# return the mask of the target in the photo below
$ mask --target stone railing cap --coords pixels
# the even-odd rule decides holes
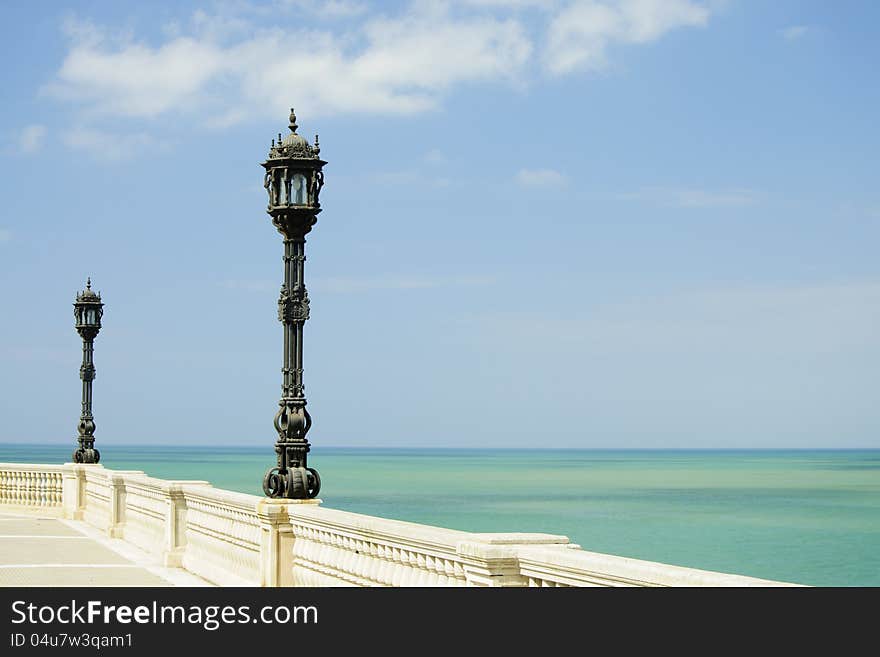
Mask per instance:
[[[475,533],[470,535],[473,541],[494,545],[550,545],[569,544],[570,540],[567,536],[538,533]]]

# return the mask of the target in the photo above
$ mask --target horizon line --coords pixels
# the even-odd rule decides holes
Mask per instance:
[[[655,447],[613,446],[556,446],[534,447],[506,446],[472,446],[426,445],[415,446],[403,445],[312,445],[312,449],[337,449],[360,450],[383,449],[440,450],[475,451],[479,450],[554,451],[577,450],[610,451],[754,451],[766,450],[815,451],[880,451],[880,446],[712,446],[673,446]],[[187,443],[109,443],[106,447],[141,448],[166,447],[220,449],[262,449],[263,446],[255,445]],[[4,442],[0,442],[0,446],[20,446],[49,447],[76,446],[76,443]]]

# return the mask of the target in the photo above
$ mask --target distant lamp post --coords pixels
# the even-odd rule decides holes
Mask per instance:
[[[312,424],[306,405],[303,382],[303,326],[309,315],[309,299],[304,282],[305,236],[316,222],[320,211],[319,196],[324,180],[322,167],[327,163],[319,158],[320,149],[317,135],[313,146],[297,132],[296,116],[292,108],[289,119],[290,134],[282,138],[279,132],[277,145],[274,138],[267,159],[262,165],[265,169],[264,184],[268,194],[267,212],[284,239],[284,279],[278,303],[278,318],[283,324],[283,346],[282,393],[274,423],[279,436],[275,446],[277,465],[266,472],[263,482],[263,490],[267,497],[301,499],[315,498],[320,491],[321,481],[317,471],[307,465],[307,456],[310,446],[306,436]]]
[[[100,295],[92,290],[89,277],[85,290],[77,294],[74,306],[75,326],[83,341],[83,357],[80,374],[83,383],[82,390],[82,410],[78,428],[78,447],[72,456],[75,463],[99,463],[100,453],[94,446],[94,437],[95,425],[92,413],[92,382],[95,377],[95,369],[93,361],[93,343],[100,330],[103,307]]]

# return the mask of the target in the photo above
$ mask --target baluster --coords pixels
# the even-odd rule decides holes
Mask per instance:
[[[404,570],[402,566],[402,551],[397,547],[392,547],[392,560],[391,585],[396,587],[400,586],[404,574]]]
[[[414,552],[409,550],[406,550],[403,555],[404,559],[404,572],[401,581],[401,586],[414,586],[418,577],[418,572],[415,568],[416,560],[416,556]]]
[[[384,558],[381,562],[380,577],[382,586],[394,586],[395,577],[398,577],[398,564],[395,563],[393,556],[393,550],[391,546],[385,544],[384,549]]]
[[[365,578],[368,568],[368,566],[364,553],[365,549],[365,543],[361,540],[355,540],[354,549],[355,550],[353,568],[356,575],[360,578]]]
[[[378,545],[374,542],[370,541],[367,546],[366,551],[369,560],[368,561],[367,578],[373,582],[378,581],[381,563],[378,554]]]
[[[27,506],[33,506],[33,496],[33,472],[24,472],[24,484],[25,502]]]
[[[342,537],[342,548],[344,552],[342,560],[342,569],[347,573],[351,575],[356,575],[355,568],[355,557],[356,557],[352,543],[352,539],[348,537]]]

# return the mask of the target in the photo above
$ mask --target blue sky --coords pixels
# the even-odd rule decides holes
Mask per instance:
[[[6,296],[0,329],[0,441],[73,442],[79,411],[79,345],[70,305],[89,274],[106,301],[104,329],[96,342],[95,410],[98,442],[272,445],[280,378],[281,331],[275,315],[283,246],[266,215],[260,163],[294,105],[304,135],[320,134],[326,174],[322,213],[307,245],[312,317],[306,327],[305,381],[316,446],[693,447],[880,447],[880,260],[880,215],[876,3],[736,0],[474,0],[386,3],[359,0],[200,3],[2,3],[3,98],[0,138],[0,277]]]

